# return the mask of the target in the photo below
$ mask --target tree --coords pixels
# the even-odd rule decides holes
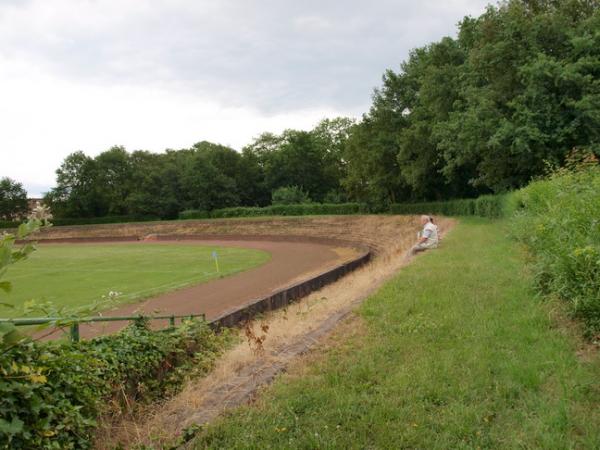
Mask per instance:
[[[350,199],[366,203],[375,211],[384,210],[392,203],[405,199],[409,192],[401,179],[397,157],[398,148],[396,136],[390,122],[372,118],[365,114],[361,123],[354,127],[346,144],[344,154],[347,161],[347,173],[342,184]]]
[[[469,54],[462,70],[459,96],[447,122],[438,124],[436,131],[444,157],[443,173],[450,178],[470,177],[469,183],[481,192],[487,189],[499,192],[522,186],[544,171],[547,162],[561,162],[572,147],[597,146],[597,118],[592,111],[597,111],[597,75],[600,68],[597,57],[597,35],[592,29],[598,30],[598,2],[576,1],[560,2],[515,0],[488,9],[480,18],[464,20],[460,26],[459,43]]]
[[[61,165],[56,171],[57,177],[57,184],[44,198],[44,202],[50,206],[56,217],[86,217],[102,215],[104,209],[99,205],[95,192],[97,188],[96,175],[96,166],[94,160],[86,155],[81,150],[67,156]]]
[[[347,162],[344,158],[344,150],[347,142],[350,136],[350,131],[356,120],[345,117],[338,117],[331,119],[322,119],[311,132],[314,138],[315,142],[321,149],[323,156],[324,168],[325,176],[330,179],[335,180],[336,185],[335,190],[339,189],[339,184],[341,180],[346,174],[346,170]]]
[[[412,51],[399,72],[386,71],[381,88],[375,91],[371,108],[352,132],[346,146],[347,171],[342,182],[351,197],[376,204],[402,200],[441,199],[469,196],[518,188],[543,173],[548,162],[560,164],[572,148],[587,148],[600,153],[599,131],[600,109],[600,63],[598,30],[600,26],[600,2],[583,0],[551,1],[512,0],[490,7],[479,18],[465,18],[460,24],[457,39],[448,38]],[[398,163],[389,161],[394,152]]]
[[[21,219],[27,215],[28,211],[27,193],[24,189],[22,184],[15,181],[7,177],[5,177],[0,180],[0,219],[8,221]]]
[[[179,174],[173,152],[168,152],[162,155],[143,151],[137,151],[131,154],[132,188],[126,199],[126,206],[128,214],[143,216],[151,216],[169,219],[174,219],[183,208],[179,186]]]
[[[95,190],[96,200],[101,210],[99,215],[122,215],[127,213],[127,199],[134,188],[132,184],[132,175],[133,169],[130,156],[123,146],[114,146],[108,150],[99,154],[94,160],[95,166]]]
[[[211,155],[205,152],[194,152],[188,165],[183,171],[181,181],[181,186],[184,193],[184,203],[185,209],[199,209],[207,211],[220,208],[235,206],[239,204],[239,198],[237,194],[237,187],[234,179],[219,171],[211,159]]]
[[[272,190],[286,186],[295,185],[306,191],[313,200],[321,201],[327,192],[336,187],[340,183],[327,167],[327,160],[326,149],[318,143],[311,132],[294,130],[287,130],[280,136],[280,145],[276,150],[268,153],[265,158],[264,166],[266,186]]]
[[[264,206],[268,205],[271,199],[270,191],[266,185],[263,160],[258,152],[249,146],[243,148],[239,166],[239,171],[237,181],[238,192],[240,199],[240,204],[244,206]]]

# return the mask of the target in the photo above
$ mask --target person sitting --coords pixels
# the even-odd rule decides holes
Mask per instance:
[[[436,248],[438,245],[439,238],[438,237],[438,229],[434,222],[432,217],[427,215],[422,215],[420,219],[423,226],[423,230],[418,234],[418,241],[416,245],[412,247],[411,254],[415,254],[419,252],[427,250],[427,249]]]

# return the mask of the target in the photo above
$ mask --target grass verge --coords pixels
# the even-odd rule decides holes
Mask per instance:
[[[552,317],[550,306],[534,299],[520,249],[506,237],[502,223],[467,218],[450,234],[439,250],[422,255],[364,303],[359,312],[365,330],[351,335],[343,343],[331,347],[299,369],[300,373],[284,375],[252,405],[239,408],[202,431],[194,442],[196,448],[600,448],[600,386],[598,382],[600,363],[597,352],[584,360],[575,356],[579,341]]]

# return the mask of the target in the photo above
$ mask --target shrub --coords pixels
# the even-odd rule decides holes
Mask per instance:
[[[492,218],[499,218],[504,216],[506,212],[505,204],[509,194],[500,195],[486,195],[478,197],[475,201],[473,214],[476,216]]]
[[[54,226],[86,225],[87,224],[101,224],[120,223],[139,222],[160,220],[158,217],[150,216],[123,215],[125,216],[114,216],[94,217],[72,218],[54,218],[52,222]]]
[[[284,187],[281,187],[273,191],[272,196],[272,205],[284,205],[303,204],[311,202],[308,193],[304,192],[300,187],[296,186],[288,186]]]
[[[394,214],[436,214],[452,216],[453,215],[474,215],[474,199],[460,199],[455,200],[432,202],[410,203],[392,204],[389,211]]]
[[[575,171],[560,171],[548,179],[537,181],[514,193],[509,205],[514,210],[511,229],[515,238],[526,244],[533,257],[532,265],[538,289],[544,294],[554,294],[567,301],[574,316],[583,319],[588,334],[600,333],[600,170],[597,166]]]
[[[335,204],[346,203],[348,199],[346,194],[343,191],[339,190],[331,190],[324,196],[323,203]]]
[[[19,226],[20,222],[12,221],[0,220],[0,229],[9,229],[16,228]]]
[[[217,209],[210,212],[195,210],[184,211],[179,215],[179,219],[229,218],[240,217],[275,216],[292,216],[315,215],[343,215],[358,214],[367,212],[365,205],[357,203],[325,204],[317,203],[307,203],[303,204],[275,205],[264,207],[236,207]]]
[[[154,399],[177,388],[188,373],[206,371],[224,344],[228,335],[215,335],[206,323],[189,321],[174,330],[152,331],[142,322],[134,324],[117,334],[78,343],[23,343],[4,352],[0,357],[0,447],[15,449],[90,449],[94,427],[99,416],[118,412],[123,401]]]
[[[358,214],[366,211],[363,205],[356,203],[330,204],[310,203],[308,204],[280,205],[274,205],[262,208],[258,207],[240,207],[219,209],[211,212],[211,218],[270,216],[292,216],[315,215],[341,215]]]
[[[193,210],[185,210],[179,213],[179,219],[203,219],[210,218],[210,213],[204,210],[195,210],[191,209]]]
[[[54,218],[52,222],[54,226],[68,226],[77,225],[100,224],[124,223],[140,222],[162,220],[158,217],[152,216],[137,216],[130,215],[126,216],[114,216],[94,217],[72,218]],[[0,229],[16,228],[21,222],[4,221],[0,221]]]
[[[140,222],[160,220],[160,218],[153,216],[144,216],[129,215],[125,216],[115,216],[93,217],[71,218],[53,218],[52,222],[54,226],[67,226],[76,225],[99,224],[122,223]],[[0,221],[0,229],[15,228],[20,224],[20,222],[6,221]]]

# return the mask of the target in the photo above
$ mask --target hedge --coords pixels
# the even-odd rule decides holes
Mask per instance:
[[[369,213],[368,205],[357,203],[329,204],[310,203],[306,204],[282,205],[273,205],[265,207],[238,207],[217,209],[210,212],[202,210],[186,210],[179,214],[179,219],[198,219],[267,216],[335,215],[344,215]],[[437,214],[449,216],[478,216],[494,218],[502,217],[505,213],[506,195],[485,195],[474,199],[459,199],[446,201],[413,203],[401,203],[391,205],[389,212],[393,214]]]
[[[190,219],[205,219],[210,218],[210,214],[208,211],[202,210],[195,210],[191,209],[193,210],[185,210],[179,213],[179,214],[178,218],[183,220]]]
[[[53,218],[51,221],[54,226],[63,226],[78,225],[97,224],[126,223],[135,222],[153,221],[162,220],[158,217],[152,216],[122,215],[120,216],[88,217],[78,218]],[[0,221],[0,229],[17,228],[21,222],[7,221]]]
[[[187,321],[175,330],[151,331],[144,322],[133,324],[120,333],[77,343],[40,343],[28,341],[0,354],[0,409],[2,413],[0,420],[0,448],[21,449],[86,449],[91,447],[97,421],[102,416],[118,415],[126,402],[156,399],[178,389],[187,376],[207,372],[229,338],[228,334],[216,335],[205,322]]]
[[[4,229],[17,228],[20,224],[21,222],[16,221],[12,221],[0,220],[0,229]]]
[[[52,224],[55,226],[82,225],[91,224],[101,224],[120,223],[137,222],[161,220],[159,217],[153,216],[121,215],[123,216],[108,216],[100,217],[78,218],[55,218],[51,220]]]
[[[414,203],[405,203],[393,204],[390,209],[391,214],[437,214],[449,216],[477,216],[493,218],[498,218],[504,216],[506,212],[506,204],[507,194],[499,195],[486,195],[473,199],[458,199],[445,201]]]
[[[357,203],[327,204],[315,203],[308,203],[306,204],[282,205],[273,205],[265,207],[238,207],[218,209],[208,212],[200,210],[190,210],[184,211],[179,215],[179,219],[229,218],[234,217],[280,216],[326,215],[346,215],[363,213],[367,211],[365,205]]]

